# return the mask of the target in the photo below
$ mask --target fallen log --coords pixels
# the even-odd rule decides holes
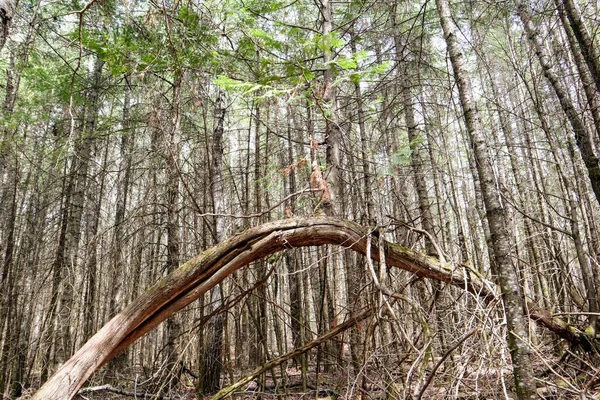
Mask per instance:
[[[381,249],[376,241],[366,240],[373,230],[349,221],[331,217],[317,217],[301,219],[286,219],[257,226],[232,237],[186,262],[170,274],[164,277],[113,318],[79,349],[33,396],[33,400],[56,400],[71,399],[87,379],[99,368],[139,338],[170,316],[195,300],[235,271],[253,262],[278,252],[293,248],[322,245],[337,245],[366,255],[369,242],[371,258],[378,262]],[[423,278],[433,279],[462,288],[487,302],[498,298],[496,287],[465,266],[441,263],[437,258],[427,256],[383,240],[386,262],[388,266],[403,269]],[[535,320],[566,339],[576,341],[583,340],[584,333],[551,317],[543,312],[537,312]]]

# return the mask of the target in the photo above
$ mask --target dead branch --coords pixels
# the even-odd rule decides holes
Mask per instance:
[[[263,373],[270,370],[286,361],[294,358],[325,342],[343,332],[366,318],[372,314],[373,309],[368,309],[348,319],[348,320],[325,333],[314,340],[284,355],[270,361],[264,364],[245,377],[242,378],[233,384],[222,389],[210,398],[212,400],[218,400],[226,398],[230,396],[252,381]]]
[[[103,385],[83,388],[76,394],[81,395],[89,393],[100,392],[105,391],[125,396],[137,398],[150,398],[166,400],[170,398],[160,396],[150,393],[143,393],[116,388],[108,384]]]

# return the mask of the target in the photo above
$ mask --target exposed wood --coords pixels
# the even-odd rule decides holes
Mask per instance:
[[[373,260],[379,261],[380,251],[377,242],[366,240],[372,230],[349,221],[331,217],[317,217],[302,219],[287,219],[259,225],[234,236],[188,261],[160,280],[110,321],[83,346],[42,386],[32,399],[45,400],[71,399],[87,379],[101,366],[168,317],[194,301],[236,270],[274,253],[298,247],[334,244],[367,255],[367,243],[371,242],[370,254]],[[497,299],[497,291],[493,284],[469,272],[468,266],[441,264],[438,259],[419,254],[396,244],[384,241],[386,265],[409,271],[420,277],[438,280],[462,288],[488,302]],[[574,327],[563,325],[540,311],[538,322],[566,338],[581,340],[583,333]]]

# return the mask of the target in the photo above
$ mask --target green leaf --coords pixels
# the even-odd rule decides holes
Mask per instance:
[[[318,49],[324,52],[327,51],[329,52],[336,49],[340,48],[347,43],[343,39],[339,38],[339,34],[337,32],[333,32],[327,35],[315,35],[315,44]]]
[[[355,69],[357,68],[357,64],[355,60],[351,58],[345,57],[340,57],[335,60],[335,63],[341,68],[345,70],[351,69]]]

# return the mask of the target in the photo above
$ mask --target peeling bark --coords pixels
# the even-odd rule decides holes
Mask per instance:
[[[235,271],[253,262],[278,252],[293,248],[331,244],[342,246],[362,254],[367,255],[367,244],[371,242],[370,255],[377,262],[381,254],[377,241],[368,241],[369,229],[349,221],[331,217],[317,217],[305,219],[289,219],[263,224],[236,235],[186,262],[170,274],[160,280],[110,321],[65,363],[40,389],[31,399],[36,400],[58,400],[73,398],[81,386],[97,369],[167,318],[198,298]],[[393,243],[382,241],[387,265],[411,272],[420,277],[438,280],[463,288],[486,301],[496,300],[498,295],[494,285],[469,272],[468,267],[458,265],[442,264],[437,258],[425,256]],[[551,324],[551,330],[564,337],[581,338],[583,334],[575,328],[566,325],[561,329],[560,322],[536,308],[539,322],[543,325]]]

